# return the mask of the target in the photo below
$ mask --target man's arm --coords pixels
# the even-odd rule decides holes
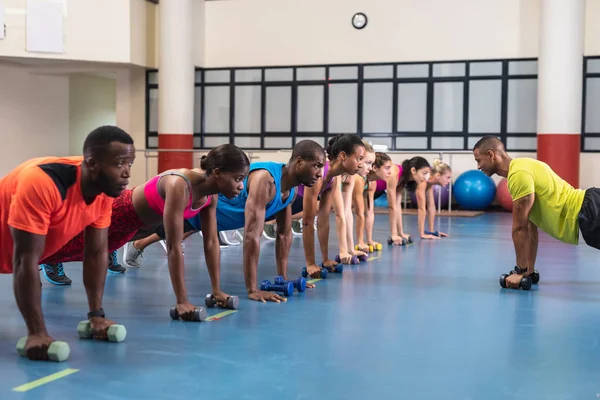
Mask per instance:
[[[314,223],[318,210],[318,195],[323,183],[321,178],[313,187],[305,187],[303,199],[302,235],[305,258],[307,267],[312,266],[316,268],[315,257],[315,234]]]
[[[516,254],[516,264],[521,268],[527,268],[529,273],[533,273],[533,267],[535,255],[532,250],[533,243],[537,250],[537,237],[535,242],[531,239],[529,215],[535,199],[535,194],[531,193],[513,202],[513,217],[512,236]]]
[[[102,307],[102,300],[108,264],[108,228],[96,228],[89,226],[84,230],[85,240],[83,266],[83,281],[88,299],[89,311],[99,311]]]
[[[291,232],[292,218],[291,203],[287,207],[276,214],[276,244],[275,246],[276,252],[277,274],[280,276],[284,276],[287,280],[288,257],[292,242],[292,230]]]
[[[11,227],[10,230],[14,242],[13,263],[14,279],[13,284],[14,292],[17,304],[27,326],[29,335],[47,335],[41,304],[41,293],[38,263],[43,253],[45,242],[45,235],[38,235],[27,232]]]

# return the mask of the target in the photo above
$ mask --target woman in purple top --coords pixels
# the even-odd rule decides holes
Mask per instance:
[[[321,267],[316,265],[314,246],[315,242],[314,231],[314,220],[317,216],[317,230],[323,261],[322,266],[332,271],[338,263],[328,258],[329,222],[329,217],[332,205],[336,216],[336,228],[338,240],[340,261],[344,264],[350,264],[352,257],[348,250],[346,236],[346,230],[343,203],[339,176],[344,173],[352,175],[357,173],[361,167],[365,151],[365,145],[357,134],[341,134],[330,139],[326,149],[329,162],[324,169],[322,177],[311,187],[304,187],[301,191],[303,203],[303,225],[302,232],[307,274],[312,277],[320,276]]]

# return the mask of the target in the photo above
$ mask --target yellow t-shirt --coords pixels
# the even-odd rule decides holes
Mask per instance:
[[[578,216],[585,196],[585,190],[576,189],[556,174],[546,163],[530,158],[518,158],[511,161],[507,178],[509,192],[514,202],[515,201],[534,192],[535,198],[529,217],[530,221],[551,236],[563,242],[571,244],[578,244],[579,238]]]

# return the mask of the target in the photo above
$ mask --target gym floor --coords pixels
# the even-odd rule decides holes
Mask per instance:
[[[198,323],[172,321],[168,315],[174,301],[164,250],[157,244],[147,250],[142,268],[129,270],[125,275],[108,276],[104,300],[107,316],[127,327],[128,337],[120,344],[77,339],[76,327],[88,311],[79,262],[64,265],[73,282],[71,287],[56,287],[44,281],[43,305],[49,332],[56,339],[70,342],[71,358],[64,363],[34,362],[18,357],[14,344],[27,332],[14,300],[11,276],[0,276],[1,321],[0,338],[0,399],[189,399],[353,399],[400,398],[421,399],[590,399],[600,397],[598,329],[600,322],[600,273],[597,251],[582,244],[578,247],[561,244],[541,232],[537,265],[542,280],[529,291],[502,289],[497,281],[515,265],[511,233],[511,216],[507,213],[490,213],[474,218],[440,218],[440,228],[452,237],[437,241],[419,241],[407,247],[384,247],[382,252],[372,254],[370,262],[345,267],[343,274],[333,274],[303,294],[296,293],[284,304],[247,301],[241,265],[242,251],[240,245],[222,250],[222,288],[241,298],[238,311],[213,321]],[[187,285],[191,301],[201,305],[210,288],[199,234],[186,241]],[[259,280],[275,278],[274,242],[262,240]],[[290,278],[299,276],[304,262],[301,237],[295,236],[290,257]],[[68,368],[79,371],[33,388],[28,383]],[[377,215],[375,237],[384,243],[389,231],[386,215]],[[416,216],[404,216],[407,233],[416,234]],[[335,256],[335,231],[332,219],[331,257]],[[212,316],[225,310],[207,309]]]

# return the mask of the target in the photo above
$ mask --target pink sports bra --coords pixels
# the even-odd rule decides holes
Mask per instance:
[[[183,215],[184,219],[188,219],[193,217],[199,213],[202,209],[210,204],[211,200],[211,196],[207,196],[207,201],[200,207],[197,209],[192,209],[193,199],[192,186],[190,180],[182,174],[172,171],[168,171],[156,176],[146,183],[144,190],[144,194],[151,209],[161,216],[164,216],[165,202],[158,190],[158,182],[163,176],[170,175],[176,175],[182,177],[187,182],[190,193],[190,198]]]

